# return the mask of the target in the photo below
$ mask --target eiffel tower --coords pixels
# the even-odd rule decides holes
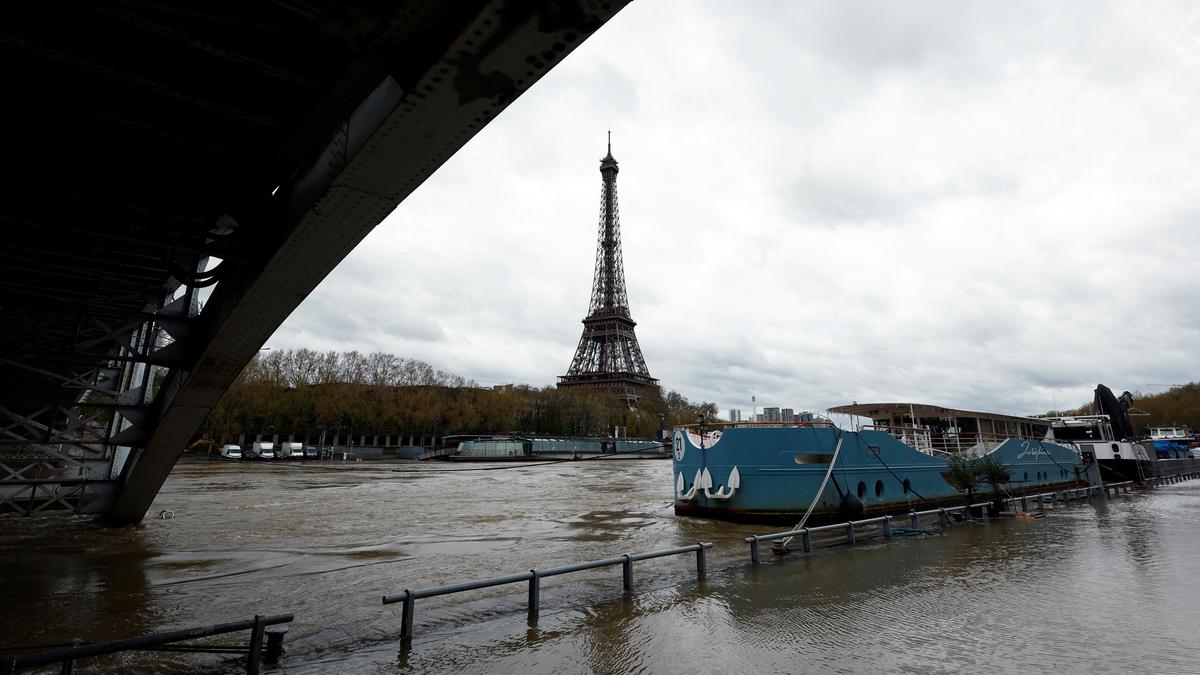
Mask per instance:
[[[609,132],[608,153],[600,162],[602,189],[597,249],[592,292],[588,315],[583,321],[584,330],[567,374],[559,377],[558,387],[589,389],[618,395],[631,407],[635,407],[639,399],[659,395],[658,380],[650,376],[635,334],[636,323],[631,318],[625,283],[622,257],[616,183],[618,164],[611,152],[611,132]]]

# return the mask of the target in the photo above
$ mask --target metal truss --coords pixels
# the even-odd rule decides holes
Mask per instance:
[[[617,161],[612,157],[610,144],[608,155],[601,160],[602,188],[597,245],[592,294],[589,309],[589,316],[604,315],[630,316],[624,276],[616,179],[619,170]]]
[[[32,515],[40,513],[105,513],[113,506],[124,468],[142,449],[157,412],[157,386],[188,360],[187,348],[190,329],[200,311],[198,289],[218,282],[218,274],[204,271],[208,257],[193,258],[196,273],[178,273],[159,306],[148,308],[141,320],[113,326],[85,309],[70,354],[95,356],[98,364],[88,369],[77,363],[35,365],[36,361],[2,358],[0,362],[44,383],[34,388],[46,403],[28,412],[17,412],[0,404],[0,514]]]
[[[233,5],[209,12],[181,12],[150,3],[116,13],[94,6],[66,12],[40,5],[6,23],[0,54],[15,64],[9,88],[26,100],[0,181],[10,186],[0,218],[6,240],[0,248],[0,502],[0,511],[29,514],[46,511],[104,512],[115,525],[140,522],[181,454],[195,439],[208,413],[284,320],[363,238],[472,137],[625,5],[626,0],[531,3],[494,0],[466,3],[411,0],[381,4],[350,1],[296,9],[287,4]],[[235,28],[246,25],[285,25],[302,40],[254,41]],[[610,181],[608,252],[619,257],[614,184]],[[607,307],[626,305],[617,259],[617,275],[605,281]],[[346,29],[336,35],[321,31],[332,24]],[[188,40],[168,39],[179,29],[189,34]],[[212,88],[215,71],[228,87]]]
[[[568,372],[568,376],[592,373],[622,373],[649,378],[650,376],[634,332],[635,322],[622,317],[600,318],[589,317],[584,323],[585,327],[573,361]]]
[[[559,387],[579,387],[611,391],[619,394],[632,405],[638,398],[657,390],[657,380],[651,377],[635,334],[636,323],[631,318],[624,276],[616,182],[618,163],[612,155],[610,141],[608,154],[601,160],[602,189],[597,250],[589,314],[583,321],[584,329],[567,374],[559,378]]]

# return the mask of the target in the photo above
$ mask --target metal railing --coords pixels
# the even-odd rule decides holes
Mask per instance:
[[[431,588],[414,590],[406,589],[401,593],[382,596],[383,605],[403,603],[401,630],[401,644],[410,644],[412,639],[415,600],[528,581],[528,615],[530,623],[536,623],[540,610],[540,582],[542,578],[610,566],[621,565],[623,570],[623,587],[627,592],[633,589],[633,562],[669,556],[692,553],[696,554],[697,579],[705,577],[707,568],[705,550],[713,547],[712,542],[700,542],[691,545],[609,558],[544,569],[533,569],[528,572]]]
[[[1008,440],[1039,442],[1054,442],[1041,436],[1030,436],[1017,433],[966,432],[952,433],[934,433],[926,428],[906,426],[880,426],[869,424],[861,424],[856,428],[860,431],[870,430],[883,432],[923,453],[940,456],[959,455],[973,457],[985,455],[995,449]]]
[[[75,660],[134,650],[230,653],[247,653],[246,672],[252,675],[259,673],[261,663],[275,664],[283,652],[282,641],[287,629],[267,631],[267,627],[293,622],[293,613],[269,616],[256,615],[254,619],[177,630],[114,641],[55,648],[35,653],[0,656],[0,675],[11,675],[19,670],[58,663],[62,664],[61,673],[72,674]],[[248,647],[196,645],[173,645],[173,643],[236,632],[251,630]],[[266,639],[264,654],[264,635]]]
[[[885,539],[891,539],[892,534],[891,527],[892,516],[888,515],[880,517],[814,527],[806,527],[791,531],[746,537],[745,541],[750,545],[752,563],[757,565],[760,561],[759,550],[759,541],[775,541],[800,536],[804,552],[808,553],[812,551],[812,534],[831,531],[844,530],[847,544],[854,545],[856,541],[855,536],[855,527],[879,523]]]
[[[1147,483],[1155,486],[1167,484],[1172,484],[1200,477],[1200,473],[1196,472],[1183,472],[1181,473],[1155,477],[1147,479]]]
[[[844,544],[856,545],[855,528],[879,523],[884,540],[892,540],[894,516],[886,515],[878,517],[814,527],[807,527],[789,531],[747,537],[743,540],[749,545],[752,564],[760,564],[760,541],[776,541],[800,536],[804,553],[812,553],[812,535],[825,532],[845,531]],[[1129,481],[1101,486],[1097,486],[1002,498],[1003,502],[1010,508],[1020,505],[1022,511],[1029,512],[1029,504],[1032,500],[1040,507],[1047,499],[1055,503],[1089,498],[1102,492],[1108,497],[1110,489],[1114,495],[1133,490],[1133,482]],[[950,524],[950,514],[963,511],[989,507],[993,502],[981,502],[972,504],[908,512],[909,527],[914,530],[921,529],[921,518],[937,515],[939,526],[946,529]]]

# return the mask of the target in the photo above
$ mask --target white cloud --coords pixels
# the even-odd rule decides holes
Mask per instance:
[[[576,345],[591,285],[605,129],[614,129],[628,294],[648,366],[665,386],[727,408],[772,405],[817,409],[854,400],[905,399],[1022,413],[1085,402],[1097,381],[1119,390],[1193,379],[1200,306],[1194,298],[1200,238],[1196,233],[1200,102],[1200,12],[1188,3],[1066,5],[1059,3],[711,3],[642,1],[624,10],[483,131],[391,215],[312,295],[271,340],[271,346],[387,350],[484,382],[550,383],[566,370]]]

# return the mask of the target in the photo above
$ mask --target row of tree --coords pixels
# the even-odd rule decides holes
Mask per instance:
[[[324,437],[375,435],[398,436],[439,436],[474,433],[496,434],[519,432],[577,436],[611,435],[618,426],[624,436],[653,437],[659,429],[695,422],[701,414],[714,419],[718,411],[714,403],[692,403],[677,392],[642,400],[636,410],[630,410],[616,397],[599,393],[522,385],[483,387],[468,379],[436,369],[425,362],[384,353],[327,352],[300,349],[267,351],[251,362],[210,413],[204,426],[208,437],[217,443],[227,442],[239,433]]]
[[[1193,430],[1200,431],[1200,383],[1195,382],[1171,388],[1167,391],[1153,394],[1134,393],[1133,407],[1137,409],[1131,417],[1135,430],[1139,435],[1147,433],[1150,427],[1178,425],[1189,425]],[[1138,411],[1146,413],[1145,415],[1136,414]]]

